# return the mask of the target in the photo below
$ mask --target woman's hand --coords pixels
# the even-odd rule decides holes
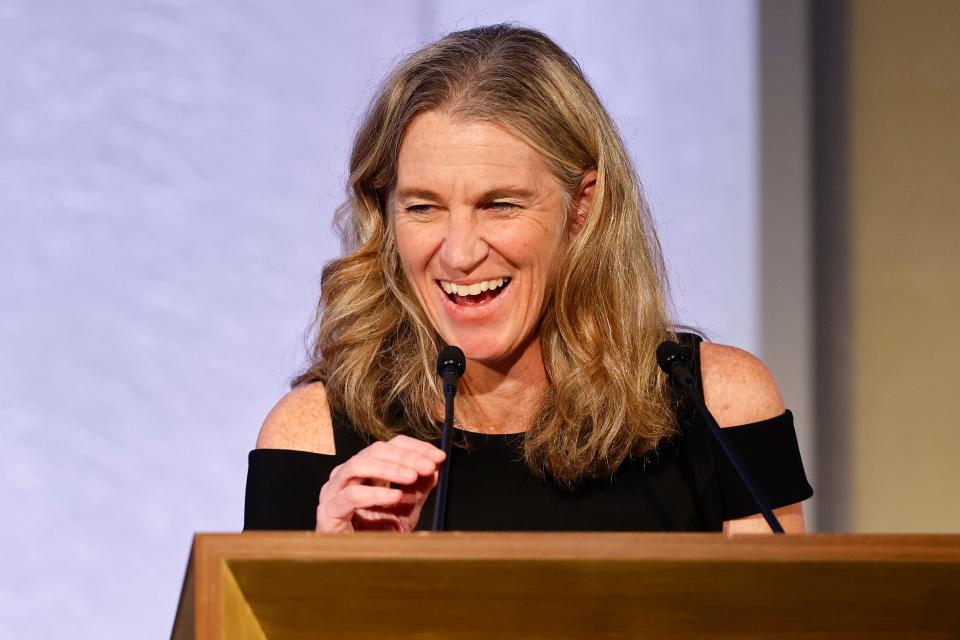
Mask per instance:
[[[317,532],[346,532],[368,530],[412,531],[417,524],[424,501],[437,482],[439,465],[445,458],[444,451],[430,444],[407,436],[399,435],[386,442],[375,442],[332,470],[329,480],[321,487],[317,512]],[[390,487],[391,482],[400,488]]]

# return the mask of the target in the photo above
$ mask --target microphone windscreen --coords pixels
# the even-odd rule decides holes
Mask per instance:
[[[658,364],[663,371],[669,375],[671,374],[671,368],[674,363],[688,364],[691,359],[692,353],[690,348],[681,345],[673,341],[664,341],[658,347],[656,351],[656,356]]]
[[[450,345],[442,349],[438,354],[437,367],[437,373],[442,377],[445,371],[449,370],[453,370],[458,378],[462,376],[465,370],[466,363],[463,351],[457,346]]]

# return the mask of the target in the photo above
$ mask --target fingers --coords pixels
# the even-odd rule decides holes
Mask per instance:
[[[337,480],[341,485],[357,480],[372,480],[405,485],[416,482],[420,475],[417,470],[408,465],[393,461],[388,459],[357,455],[335,469],[331,474],[331,481],[335,475]]]
[[[406,436],[397,436],[389,441],[373,443],[334,469],[321,489],[317,511],[317,529],[323,531],[353,531],[351,520],[359,510],[390,511],[400,518],[402,527],[411,528],[415,523],[405,522],[404,516],[418,513],[427,496],[437,483],[439,475],[438,466],[446,457],[443,451],[428,443]],[[391,482],[400,488],[390,487]]]
[[[445,457],[443,451],[428,443],[404,436],[397,436],[389,441],[374,443],[360,452],[359,456],[376,458],[386,460],[407,466],[415,470],[421,475],[427,475],[433,472]]]
[[[438,482],[439,473],[435,472],[429,476],[421,476],[416,483],[402,487],[403,497],[395,506],[388,508],[390,513],[399,516],[398,521],[406,531],[412,530],[418,522],[421,510],[428,496]]]
[[[385,442],[378,442],[366,448],[333,470],[328,481],[336,488],[359,482],[374,482],[386,484],[393,483],[400,485],[408,485],[417,481],[419,477],[432,475],[437,469],[436,455],[432,453],[429,457],[418,450]],[[442,455],[442,451],[436,450]]]
[[[325,487],[321,489],[321,497],[318,509],[318,526],[321,518],[342,521],[349,520],[357,509],[394,506],[402,500],[404,494],[402,490],[393,488],[358,484],[351,484],[330,495],[329,499],[325,500],[324,491]]]
[[[418,497],[422,496],[424,497],[431,492],[438,482],[439,472],[437,471],[427,476],[420,476],[417,481],[412,484],[402,488],[406,494],[413,494]]]
[[[433,460],[438,464],[443,461],[446,455],[441,449],[429,443],[403,435],[398,435],[391,439],[388,443],[401,448],[417,452]]]
[[[413,483],[396,487],[403,492],[403,496],[399,504],[411,504],[423,501],[437,484],[438,472],[427,476],[419,476],[417,480]]]

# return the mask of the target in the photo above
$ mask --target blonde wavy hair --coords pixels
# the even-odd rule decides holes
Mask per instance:
[[[397,174],[397,157],[406,126],[419,114],[438,109],[460,118],[494,122],[511,130],[544,156],[564,191],[569,216],[573,193],[588,170],[597,170],[592,209],[560,259],[538,333],[549,385],[524,439],[524,458],[531,471],[569,485],[583,478],[612,474],[631,455],[645,455],[674,431],[676,406],[656,363],[655,348],[671,335],[664,265],[650,214],[625,147],[611,119],[574,60],[542,32],[506,23],[455,32],[405,58],[385,80],[357,131],[350,159],[346,201],[336,212],[345,254],[325,265],[308,369],[294,379],[293,386],[322,380],[331,409],[345,415],[358,431],[374,439],[387,439],[401,432],[423,439],[439,439],[437,412],[442,397],[434,362],[442,341],[426,318],[401,271],[389,205]]]

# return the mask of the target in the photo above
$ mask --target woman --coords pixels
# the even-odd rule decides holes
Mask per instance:
[[[612,121],[573,60],[541,32],[500,24],[454,33],[411,55],[386,80],[357,133],[350,162],[349,199],[339,212],[348,252],[325,267],[312,362],[265,421],[250,461],[245,529],[314,528],[328,532],[380,529],[409,531],[428,523],[443,453],[438,447],[442,397],[434,369],[436,354],[446,343],[460,346],[468,358],[457,401],[457,446],[452,453],[448,519],[450,529],[630,530],[635,529],[769,531],[723,458],[719,457],[702,422],[677,395],[655,363],[657,344],[676,335],[668,318],[663,265],[651,219],[625,149]],[[771,374],[755,357],[731,347],[702,343],[696,351],[706,403],[746,458],[788,532],[804,531],[800,502],[812,493],[804,477],[792,424]],[[680,338],[697,348],[700,339],[682,334]]]

